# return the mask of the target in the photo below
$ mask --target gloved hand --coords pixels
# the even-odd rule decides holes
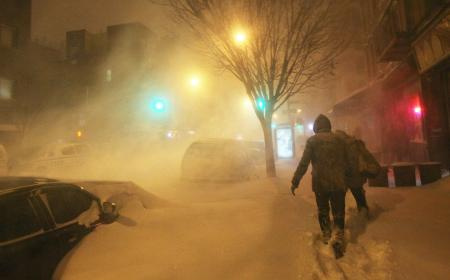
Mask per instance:
[[[299,187],[297,186],[293,184],[292,183],[290,190],[291,188],[291,192],[294,197],[295,195],[295,190]]]

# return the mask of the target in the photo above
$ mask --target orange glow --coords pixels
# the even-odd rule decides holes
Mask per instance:
[[[242,30],[237,30],[234,34],[234,40],[237,45],[241,45],[245,43],[247,40],[247,34]]]

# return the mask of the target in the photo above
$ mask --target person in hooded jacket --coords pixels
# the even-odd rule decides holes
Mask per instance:
[[[322,233],[322,240],[326,245],[331,238],[333,228],[330,219],[330,205],[332,210],[335,237],[333,243],[333,248],[336,243],[342,245],[344,241],[345,211],[345,197],[347,189],[346,176],[348,165],[346,146],[343,140],[331,131],[331,122],[327,117],[321,114],[316,119],[314,123],[313,130],[315,134],[308,139],[301,159],[296,170],[292,180],[291,192],[294,196],[297,189],[302,178],[306,172],[310,163],[312,164],[312,189],[315,194],[316,201],[318,209],[318,217],[319,223]]]

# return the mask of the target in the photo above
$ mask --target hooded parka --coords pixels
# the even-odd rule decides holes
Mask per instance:
[[[315,120],[313,129],[315,134],[308,139],[301,159],[292,180],[293,185],[297,187],[308,168],[310,161],[312,165],[312,188],[314,192],[322,192],[347,191],[346,174],[348,168],[346,146],[342,138],[331,132],[331,124],[329,119],[325,116],[321,114]]]

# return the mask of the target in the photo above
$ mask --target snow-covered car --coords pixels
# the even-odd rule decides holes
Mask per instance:
[[[32,159],[27,161],[21,165],[19,174],[26,175],[51,176],[60,176],[68,171],[73,173],[83,168],[93,152],[89,145],[82,143],[59,143],[57,144],[48,146],[40,152],[37,156]]]
[[[198,141],[191,144],[187,149],[182,160],[181,171],[181,175],[182,179],[191,180],[226,181],[231,181],[248,179],[258,174],[258,169],[261,165],[261,158],[259,146],[249,142],[236,140],[222,139],[209,139],[211,140]]]
[[[101,202],[97,196],[78,185],[49,179],[32,177],[0,177],[0,279],[50,279],[57,265],[67,252],[75,246],[79,241],[99,224],[113,222],[118,215],[115,204],[108,202]]]
[[[246,148],[251,160],[252,160],[253,164],[254,164],[259,167],[261,166],[265,166],[265,145],[263,141],[242,141]]]

